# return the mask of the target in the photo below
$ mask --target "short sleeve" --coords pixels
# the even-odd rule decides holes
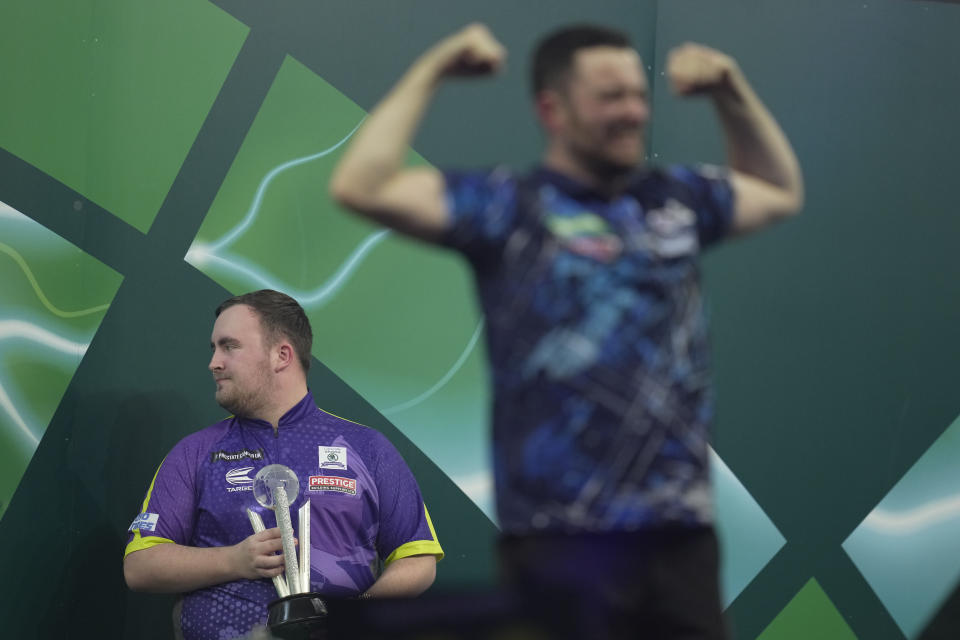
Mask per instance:
[[[190,544],[196,515],[196,461],[187,438],[176,445],[161,463],[148,488],[139,514],[129,528],[130,536],[124,555],[162,543],[172,542],[184,545]]]
[[[451,224],[441,243],[463,253],[474,262],[481,262],[499,254],[516,223],[517,209],[517,178],[504,168],[487,171],[460,172],[450,171],[444,173],[447,207],[451,217]]]
[[[398,452],[385,437],[378,433],[380,454],[375,473],[375,481],[378,487],[380,520],[376,545],[378,554],[387,565],[394,560],[408,556],[429,554],[441,559],[444,553],[440,545],[415,478]]]
[[[668,172],[672,178],[682,184],[684,193],[689,201],[685,203],[695,211],[697,230],[701,247],[707,247],[722,239],[729,233],[732,226],[734,209],[734,196],[727,169],[711,165],[700,165],[696,167],[680,166],[671,167]]]

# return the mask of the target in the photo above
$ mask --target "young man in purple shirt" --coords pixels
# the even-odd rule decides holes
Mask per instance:
[[[235,415],[182,439],[163,460],[148,489],[140,514],[134,521],[124,558],[124,574],[130,589],[183,594],[178,630],[185,639],[226,639],[241,636],[266,620],[266,605],[277,597],[271,578],[283,572],[284,563],[278,527],[254,534],[245,509],[259,511],[267,526],[275,522],[274,515],[258,505],[252,494],[253,477],[265,465],[282,464],[296,472],[302,490],[290,500],[293,511],[309,500],[311,507],[311,590],[331,597],[398,597],[419,595],[434,582],[436,561],[443,555],[416,481],[394,446],[379,432],[317,409],[306,384],[312,341],[311,325],[299,304],[282,293],[266,290],[230,298],[218,307],[211,340],[213,354],[209,367],[216,383],[216,402]]]

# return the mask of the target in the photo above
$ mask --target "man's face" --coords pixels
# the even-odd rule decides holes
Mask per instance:
[[[622,173],[634,169],[642,159],[644,151],[644,131],[650,115],[648,100],[647,80],[638,54],[634,49],[606,46],[583,48],[575,54],[569,81],[565,90],[559,93],[557,118],[554,133],[576,161],[600,176]]]
[[[258,315],[252,308],[246,305],[235,305],[224,310],[216,319],[211,338],[213,354],[208,367],[212,373],[217,386],[215,396],[218,404],[235,415],[245,417],[258,417],[267,405],[272,391],[272,383],[270,354]]]

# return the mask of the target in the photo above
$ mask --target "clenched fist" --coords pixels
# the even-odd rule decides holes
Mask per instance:
[[[674,92],[680,95],[709,94],[729,88],[735,76],[740,73],[736,62],[729,56],[721,52],[699,44],[687,43],[675,48],[668,54],[667,75]]]
[[[430,53],[439,57],[445,76],[465,76],[486,75],[497,71],[503,64],[506,58],[506,50],[494,37],[485,24],[475,23],[467,26],[438,43]]]

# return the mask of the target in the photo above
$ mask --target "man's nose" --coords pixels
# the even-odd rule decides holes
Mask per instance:
[[[639,124],[646,124],[650,117],[650,108],[647,100],[641,98],[637,98],[629,101],[628,112],[631,118]]]

